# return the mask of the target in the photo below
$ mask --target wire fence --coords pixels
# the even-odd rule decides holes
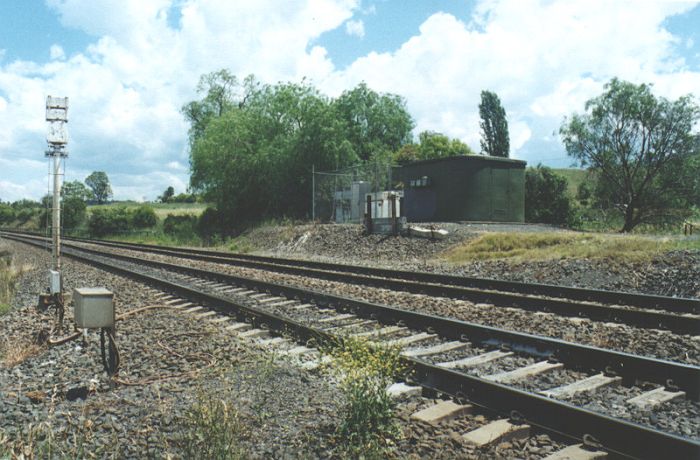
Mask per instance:
[[[355,223],[361,222],[364,212],[364,206],[366,194],[392,189],[392,166],[391,162],[376,160],[332,171],[313,171],[313,198],[312,203],[313,219],[320,222]]]

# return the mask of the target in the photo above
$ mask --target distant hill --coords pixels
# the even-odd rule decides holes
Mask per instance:
[[[553,168],[553,171],[563,176],[567,179],[568,183],[568,191],[572,197],[576,197],[578,188],[579,185],[585,180],[588,173],[585,169],[571,168],[561,168],[557,169]]]

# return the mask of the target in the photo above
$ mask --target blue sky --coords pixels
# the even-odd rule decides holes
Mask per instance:
[[[201,74],[226,67],[241,77],[251,73],[266,82],[297,81],[305,76],[331,97],[365,80],[374,90],[401,94],[417,124],[415,134],[426,129],[460,138],[479,151],[478,105],[481,89],[497,91],[508,114],[513,158],[560,167],[572,165],[556,134],[564,117],[583,108],[585,101],[601,92],[604,84],[615,76],[638,83],[653,83],[656,94],[673,99],[700,89],[700,7],[699,2],[578,0],[294,0],[287,1],[171,0],[1,0],[0,5],[0,199],[39,198],[46,190],[46,162],[43,156],[45,130],[43,103],[46,94],[70,96],[70,156],[66,171],[67,180],[83,179],[94,169],[108,172],[117,199],[153,199],[171,184],[179,192],[186,190],[188,179],[187,127],[178,109],[195,96],[194,89]]]

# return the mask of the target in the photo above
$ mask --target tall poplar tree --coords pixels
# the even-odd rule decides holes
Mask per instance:
[[[482,132],[481,146],[482,154],[493,156],[509,158],[509,136],[505,110],[502,106],[499,98],[494,92],[488,91],[481,91],[481,102],[479,105],[479,111],[481,119],[480,125]]]

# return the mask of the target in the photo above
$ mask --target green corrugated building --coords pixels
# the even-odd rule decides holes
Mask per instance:
[[[524,205],[525,161],[478,155],[469,155],[419,161],[396,167],[392,170],[393,182],[402,184],[404,191],[402,214],[411,222],[439,221],[469,221],[524,222]]]

